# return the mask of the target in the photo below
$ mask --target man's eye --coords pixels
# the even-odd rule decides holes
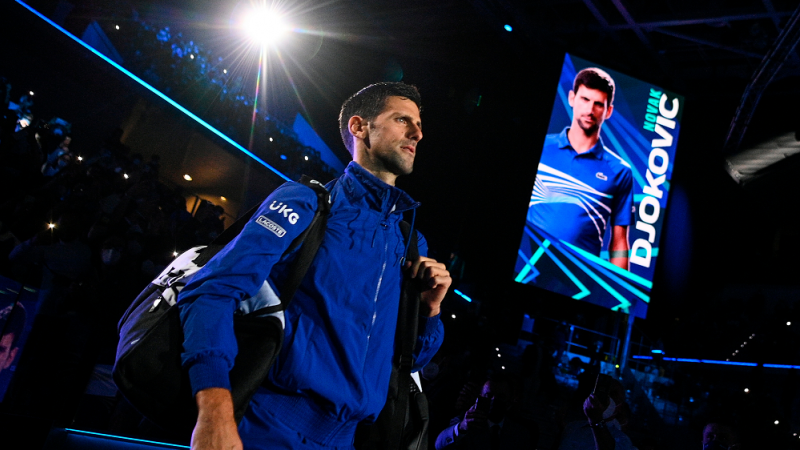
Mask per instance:
[[[398,118],[397,120],[402,123],[406,123],[406,119],[404,118]]]

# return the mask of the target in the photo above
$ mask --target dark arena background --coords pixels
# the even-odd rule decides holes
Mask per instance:
[[[146,422],[118,393],[111,377],[119,318],[136,295],[181,251],[206,243],[283,182],[307,174],[325,183],[339,175],[350,160],[336,123],[341,103],[363,86],[380,81],[403,81],[417,86],[422,94],[424,131],[413,173],[397,183],[420,203],[416,222],[435,258],[447,264],[455,282],[443,305],[446,341],[421,378],[431,404],[431,444],[455,414],[462,387],[497,376],[510,380],[516,411],[537,428],[537,449],[557,449],[567,438],[564,425],[583,418],[582,405],[600,371],[620,381],[625,389],[624,432],[639,450],[701,448],[705,424],[716,423],[727,429],[725,449],[800,449],[800,187],[800,48],[800,6],[789,0],[707,0],[681,1],[583,0],[299,1],[5,0],[0,7],[0,119],[0,339],[0,449],[187,448],[188,440]],[[564,270],[519,249],[542,148],[555,104],[568,124],[562,69],[566,58],[592,63],[680,99],[679,117],[658,222],[657,265],[641,279],[611,270],[603,255],[575,256],[575,268],[590,260],[598,267],[583,274],[603,292],[631,283],[647,306],[627,308],[617,295],[595,301],[572,289],[547,289],[522,281],[535,265]],[[638,189],[645,187],[655,120],[644,101],[628,100],[627,125],[642,131]],[[266,7],[278,13],[283,22],[257,14]],[[531,263],[522,277],[515,263]],[[634,145],[620,138],[620,149]]]

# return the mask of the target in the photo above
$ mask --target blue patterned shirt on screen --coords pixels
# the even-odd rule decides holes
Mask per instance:
[[[591,150],[578,154],[567,139],[568,127],[558,134],[551,134],[546,137],[528,210],[527,221],[556,238],[598,255],[603,245],[603,238],[610,223],[616,226],[630,226],[633,203],[633,185],[630,165],[603,145],[601,138]]]

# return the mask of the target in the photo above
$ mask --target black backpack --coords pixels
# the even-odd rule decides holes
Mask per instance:
[[[196,404],[192,394],[187,371],[182,368],[181,359],[184,337],[176,301],[179,293],[193,275],[238,234],[257,209],[258,205],[227,229],[208,246],[195,247],[178,256],[131,304],[118,324],[119,340],[113,372],[113,378],[120,392],[142,415],[164,429],[174,431],[180,435],[190,436],[197,417]],[[325,234],[327,221],[331,206],[329,193],[322,184],[303,175],[300,182],[316,192],[318,200],[317,210],[308,228],[296,238],[284,254],[289,254],[300,247],[288,271],[289,275],[283,286],[280,304],[234,317],[234,330],[239,350],[230,374],[230,379],[237,423],[241,420],[253,395],[264,380],[282,345],[284,332],[282,323],[274,314],[287,308],[315,256]]]

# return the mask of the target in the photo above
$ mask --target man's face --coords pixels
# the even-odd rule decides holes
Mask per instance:
[[[584,85],[580,85],[577,92],[570,91],[568,100],[570,105],[573,109],[573,124],[581,128],[588,137],[598,133],[604,121],[610,117],[613,111],[613,105],[607,105],[608,97],[606,93],[596,89],[589,88]]]
[[[418,142],[422,139],[421,122],[419,109],[413,101],[403,97],[393,96],[387,99],[384,109],[374,120],[368,123],[368,134],[365,140],[367,147],[367,160],[364,164],[369,164],[368,170],[380,172],[387,172],[397,176],[411,174]]]
[[[8,334],[4,335],[0,339],[0,372],[10,367],[16,356],[18,349],[18,347],[11,348],[14,338],[13,332]]]
[[[480,395],[489,399],[492,400],[491,407],[489,414],[489,418],[498,423],[504,416],[510,405],[509,403],[511,395],[510,389],[507,383],[503,382],[499,382],[487,381],[484,385]]]

